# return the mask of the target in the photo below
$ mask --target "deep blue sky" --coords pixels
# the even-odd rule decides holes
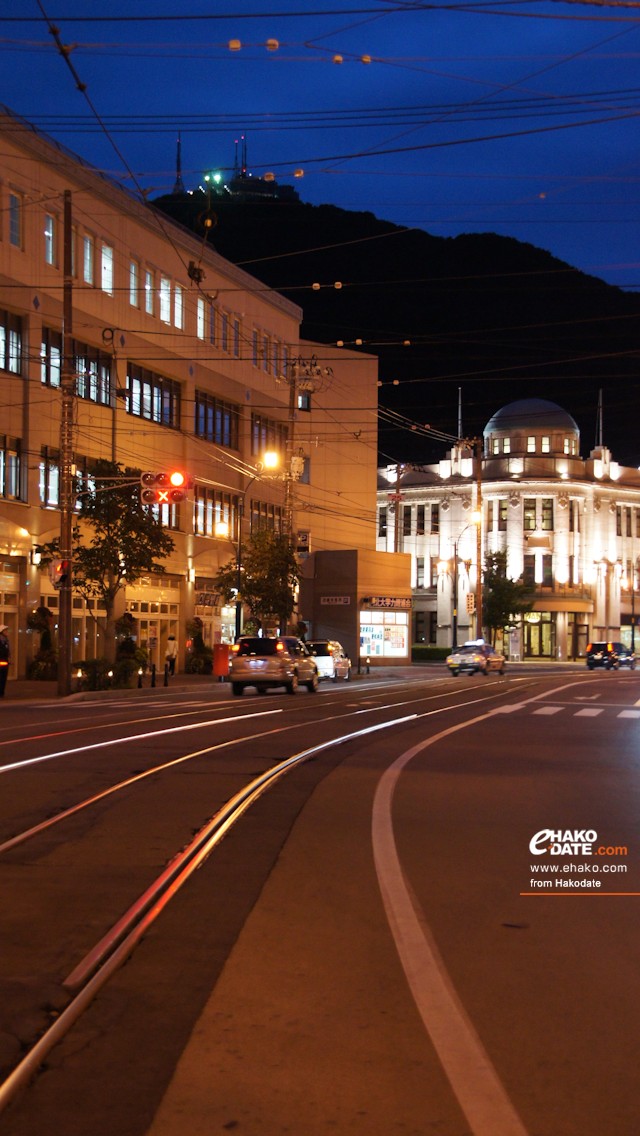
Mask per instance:
[[[176,136],[181,131],[183,176],[187,188],[198,185],[206,168],[233,166],[235,140],[246,133],[250,169],[294,184],[305,202],[368,210],[395,223],[423,228],[439,237],[489,230],[537,245],[580,269],[625,288],[640,289],[640,70],[640,10],[598,4],[520,0],[435,6],[379,0],[272,0],[109,0],[14,0],[0,17],[0,101],[98,167],[156,195],[171,190],[175,177]],[[87,86],[84,97],[47,26],[45,14],[57,28],[77,77]],[[216,12],[225,18],[189,19]],[[230,40],[240,40],[241,50],[229,50]],[[267,50],[267,40],[278,40],[278,50]],[[305,176],[293,182],[298,167]]]

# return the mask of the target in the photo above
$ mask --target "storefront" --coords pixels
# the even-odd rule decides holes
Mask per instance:
[[[410,635],[411,599],[403,597],[368,597],[362,601],[359,616],[359,626],[360,658],[375,662],[396,662],[400,659],[410,659]]]

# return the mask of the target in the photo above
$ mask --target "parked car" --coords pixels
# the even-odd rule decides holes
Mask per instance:
[[[351,679],[351,661],[341,644],[334,640],[311,640],[307,645],[317,664],[320,679],[326,678],[335,681],[339,679],[347,680]]]
[[[299,685],[305,685],[310,692],[317,692],[319,683],[318,667],[315,660],[304,643],[296,637],[282,636],[275,638],[244,636],[231,646],[229,672],[233,695],[240,696],[246,687],[253,686],[260,694],[273,687],[285,687],[288,694],[295,694]]]
[[[461,672],[471,673],[480,672],[487,676],[493,670],[503,675],[505,671],[505,656],[483,641],[468,642],[454,651],[446,658],[446,664],[452,675],[457,675]]]
[[[625,666],[635,670],[636,662],[635,656],[631,650],[621,643],[617,642],[594,642],[587,645],[586,664],[589,670],[600,666],[606,669],[618,669]]]

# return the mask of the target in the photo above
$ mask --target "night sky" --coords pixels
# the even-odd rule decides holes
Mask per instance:
[[[0,101],[91,163],[154,197],[171,191],[175,178],[176,138],[181,133],[183,178],[187,188],[197,187],[207,169],[233,169],[237,140],[246,135],[249,170],[295,186],[304,201],[372,212],[378,217],[445,237],[468,232],[495,232],[537,245],[585,272],[629,290],[640,289],[638,181],[640,175],[638,66],[640,9],[610,5],[519,0],[439,6],[366,0],[361,3],[238,0],[109,0],[15,0],[0,18]],[[58,49],[50,24],[70,53],[66,62]]]

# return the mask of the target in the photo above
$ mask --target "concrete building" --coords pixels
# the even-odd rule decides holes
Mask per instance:
[[[508,576],[529,582],[534,599],[533,608],[516,628],[504,633],[502,645],[511,657],[569,659],[583,657],[588,641],[614,639],[639,648],[637,621],[640,609],[636,594],[640,556],[640,474],[637,469],[620,467],[604,444],[596,447],[585,460],[580,455],[580,431],[571,415],[554,403],[539,398],[512,402],[494,414],[483,432],[480,467],[474,449],[456,445],[437,466],[391,466],[379,471],[378,512],[378,548],[411,554],[413,641],[450,647],[456,621],[458,643],[478,634],[474,603],[477,582],[478,542],[484,555],[506,550]],[[478,505],[481,518],[480,541],[476,520]]]
[[[24,673],[33,647],[26,629],[28,612],[43,603],[56,615],[59,595],[38,565],[34,548],[60,532],[59,494],[62,336],[71,339],[75,382],[73,414],[73,460],[79,488],[97,457],[140,470],[184,469],[195,481],[188,501],[160,507],[160,517],[176,543],[165,574],[137,581],[122,594],[122,606],[136,618],[139,643],[147,647],[151,663],[162,664],[167,636],[176,635],[183,662],[187,621],[200,616],[207,644],[233,640],[235,611],[221,606],[212,581],[219,567],[236,555],[241,512],[243,540],[258,526],[293,532],[306,574],[312,577],[315,552],[358,548],[375,552],[377,405],[377,360],[367,355],[300,340],[301,308],[216,255],[214,235],[202,239],[175,223],[1,107],[2,159],[0,165],[0,622],[8,624],[13,650],[12,677]],[[73,660],[102,655],[100,612],[73,594]],[[63,329],[64,249],[71,254],[72,322]],[[281,453],[280,474],[270,477],[258,471],[265,449]],[[228,538],[220,537],[219,521],[227,522]]]

